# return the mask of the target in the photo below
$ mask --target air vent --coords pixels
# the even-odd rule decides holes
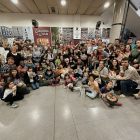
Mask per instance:
[[[55,7],[51,7],[52,13],[55,13]]]

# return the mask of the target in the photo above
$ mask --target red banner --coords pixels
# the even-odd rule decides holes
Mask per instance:
[[[34,40],[36,44],[40,42],[43,46],[44,45],[49,44],[51,47],[51,28],[49,27],[42,27],[34,28],[33,26],[33,30]]]

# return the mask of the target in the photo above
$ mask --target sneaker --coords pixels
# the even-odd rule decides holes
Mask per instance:
[[[132,94],[134,95],[136,99],[140,99],[140,95],[136,94]]]
[[[104,100],[105,105],[109,107],[111,105],[105,101]]]
[[[68,86],[64,86],[64,89],[68,88],[66,87]]]
[[[125,98],[125,96],[126,95],[122,94],[118,97],[123,98]]]
[[[15,104],[13,104],[9,107],[13,108],[17,108],[19,106]]]

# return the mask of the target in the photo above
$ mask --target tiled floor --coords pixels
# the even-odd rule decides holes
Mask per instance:
[[[63,86],[58,87],[41,87],[40,89],[33,91],[28,95],[25,95],[25,98],[21,101],[15,102],[20,106],[16,109],[13,109],[7,106],[5,102],[0,101],[0,140],[140,140],[140,100],[136,100],[132,97],[128,97],[120,100],[124,106],[120,107],[109,108],[104,105],[103,101],[99,98],[93,100],[87,97],[79,97],[79,91],[72,92],[67,89],[63,89]]]

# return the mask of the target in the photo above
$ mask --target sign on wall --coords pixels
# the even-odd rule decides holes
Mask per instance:
[[[12,27],[13,33],[14,38],[18,39],[16,40],[23,39],[22,27],[17,27],[19,26],[15,27]]]
[[[33,31],[32,32],[32,27],[22,27],[23,37],[24,40],[28,40],[27,39],[31,40],[31,42],[34,42]]]
[[[33,27],[34,42],[37,44],[37,43],[41,43],[43,45],[49,44],[51,47],[51,32],[50,27],[41,27],[35,28]]]
[[[1,26],[1,37],[5,39],[6,38],[13,38],[13,35],[12,28],[4,27],[6,26]]]
[[[74,27],[73,30],[73,39],[81,39],[81,27]]]
[[[85,41],[88,40],[88,28],[81,28],[81,40]]]

